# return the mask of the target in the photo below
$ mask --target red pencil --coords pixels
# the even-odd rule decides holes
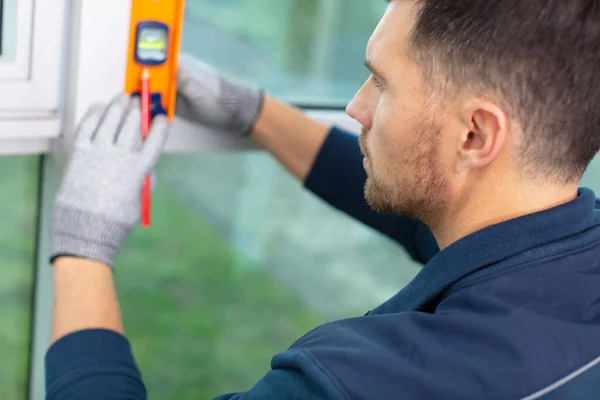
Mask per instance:
[[[142,72],[141,81],[141,94],[142,132],[142,139],[145,141],[149,134],[151,122],[151,106],[150,83],[150,71],[145,67]],[[150,226],[151,191],[151,177],[150,175],[145,178],[142,191],[141,216],[141,223],[144,228]]]

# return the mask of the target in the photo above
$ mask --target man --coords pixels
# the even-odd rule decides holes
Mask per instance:
[[[436,399],[599,398],[600,389],[600,204],[590,190],[577,187],[582,174],[600,147],[600,74],[600,3],[590,0],[497,0],[392,0],[370,41],[366,54],[370,77],[348,107],[349,114],[364,126],[360,141],[339,129],[326,127],[254,89],[225,80],[204,67],[181,67],[178,115],[189,120],[241,135],[251,134],[311,190],[340,209],[398,240],[425,268],[406,288],[365,316],[328,323],[308,333],[272,360],[271,370],[247,393],[224,395],[217,399]],[[48,399],[142,399],[147,395],[123,330],[112,279],[112,259],[139,215],[139,189],[158,158],[169,126],[157,116],[148,143],[138,143],[139,105],[121,96],[106,109],[92,110],[79,128],[79,141],[56,201],[53,226],[55,295],[52,343],[47,356]]]

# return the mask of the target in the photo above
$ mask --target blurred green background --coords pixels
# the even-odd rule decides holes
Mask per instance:
[[[34,283],[34,274],[36,262],[36,252],[40,167],[40,158],[35,156],[1,156],[0,163],[0,264],[2,266],[2,275],[0,279],[0,360],[0,388],[2,388],[2,398],[9,400],[21,400],[25,398],[29,369],[29,349],[31,337],[31,325]]]

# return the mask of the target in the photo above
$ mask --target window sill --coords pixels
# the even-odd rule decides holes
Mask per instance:
[[[0,115],[0,155],[15,154],[42,154],[51,152],[53,148],[53,141],[60,137],[62,127],[60,118],[51,114],[25,114],[4,118]],[[255,150],[259,149],[250,139],[240,139],[227,134],[195,126],[176,119],[173,126],[173,133],[167,144],[166,153],[197,153],[227,151]],[[311,110],[306,113],[313,118],[329,125],[336,125],[356,133],[360,131],[360,126],[342,111],[331,111]]]
[[[61,120],[56,115],[50,114],[33,114],[29,115],[25,114],[5,117],[0,114],[0,155],[17,154],[40,154],[49,152],[51,149],[52,139],[59,137],[61,130]]]
[[[173,133],[168,142],[166,152],[173,153],[209,152],[230,151],[253,150],[259,149],[254,142],[248,139],[240,139],[227,134],[204,128],[191,125],[191,124],[176,119],[173,125]],[[356,133],[360,132],[360,128],[359,124],[342,111],[309,110],[307,115],[328,125],[336,125],[340,127]]]

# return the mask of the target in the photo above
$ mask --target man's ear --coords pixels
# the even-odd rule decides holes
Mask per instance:
[[[459,157],[457,161],[457,166],[458,171],[463,171],[467,169],[480,168],[487,166],[495,159],[503,145],[508,135],[509,124],[507,115],[502,109],[492,102],[481,100],[472,100],[465,103],[460,109],[460,118],[462,125],[461,134],[458,145]]]

